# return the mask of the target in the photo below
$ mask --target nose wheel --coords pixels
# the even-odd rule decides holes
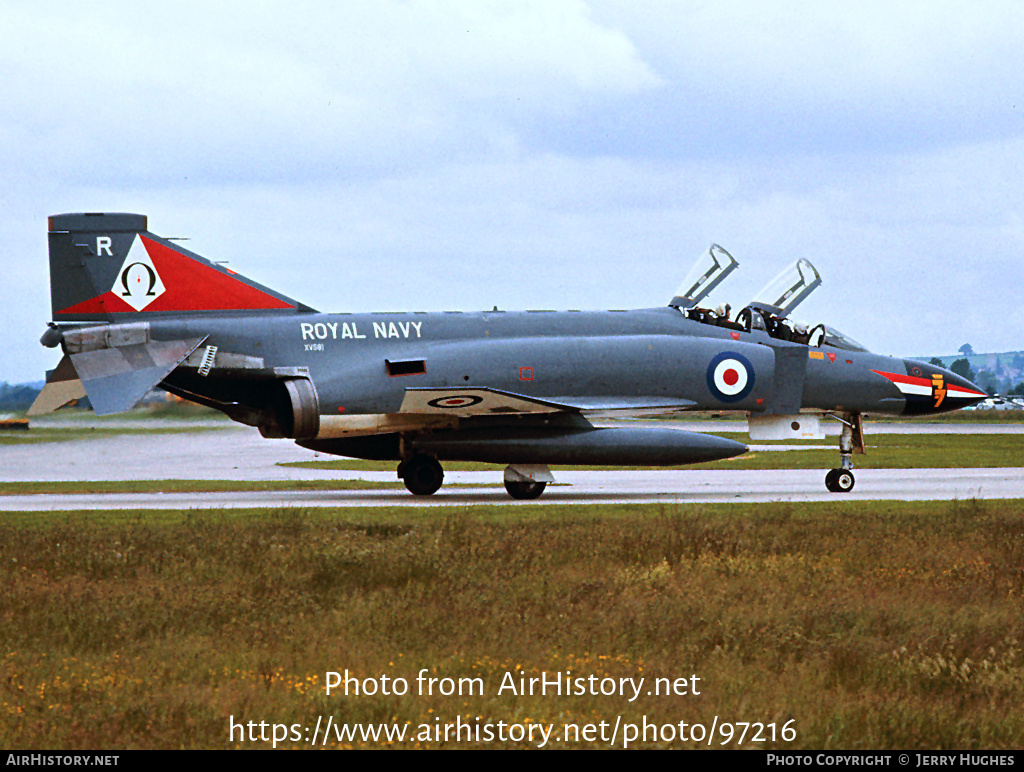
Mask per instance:
[[[825,479],[826,488],[831,492],[842,493],[848,492],[852,490],[855,483],[855,479],[852,470],[839,468],[829,471]]]
[[[853,466],[852,457],[854,453],[865,454],[861,415],[857,413],[848,413],[841,416],[830,414],[842,424],[840,436],[840,445],[841,467],[832,470],[827,473],[825,480],[827,490],[836,493],[849,493],[855,485],[855,478],[852,470]]]

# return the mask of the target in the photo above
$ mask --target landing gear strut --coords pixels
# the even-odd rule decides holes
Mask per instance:
[[[423,454],[417,454],[408,460],[401,463],[398,468],[398,474],[403,480],[408,490],[415,495],[426,496],[434,494],[442,486],[444,475],[440,463],[434,457]]]
[[[833,469],[827,473],[825,480],[826,487],[830,492],[845,493],[849,492],[853,489],[855,481],[852,458],[852,453],[865,454],[861,417],[860,413],[848,413],[841,416],[832,415],[842,424],[840,444],[841,468]]]

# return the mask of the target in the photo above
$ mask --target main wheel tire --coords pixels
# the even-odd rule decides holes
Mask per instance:
[[[855,483],[855,479],[851,470],[845,469],[832,469],[826,476],[826,488],[831,492],[843,493],[850,492],[853,488]]]
[[[403,463],[400,468],[403,480],[407,488],[413,495],[426,496],[434,494],[441,486],[443,482],[443,470],[439,462],[434,457],[423,455],[418,455]]]
[[[506,490],[512,498],[519,500],[532,500],[537,498],[542,494],[546,487],[547,482],[519,481],[504,480],[504,485]]]

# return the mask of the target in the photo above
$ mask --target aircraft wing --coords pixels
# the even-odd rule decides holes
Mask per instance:
[[[577,413],[589,414],[630,415],[668,413],[686,410],[696,405],[695,401],[672,397],[647,397],[623,396],[539,398],[486,387],[443,388],[429,387],[416,387],[407,389],[400,409],[401,413],[448,415],[463,417],[508,414]]]

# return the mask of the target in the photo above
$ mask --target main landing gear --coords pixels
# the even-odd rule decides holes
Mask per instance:
[[[537,499],[544,491],[548,483],[555,481],[547,465],[523,464],[511,464],[504,471],[504,486],[511,497],[518,500],[530,500]]]
[[[428,496],[438,492],[443,482],[444,476],[442,466],[435,457],[421,453],[417,453],[407,460],[401,462],[398,467],[398,475],[412,494],[419,496]],[[541,496],[549,482],[553,482],[554,478],[546,465],[529,465],[522,464],[508,466],[504,471],[504,485],[507,492],[515,500],[533,500]]]
[[[546,487],[547,482],[538,482],[516,481],[504,480],[504,486],[509,495],[514,499],[521,500],[532,500],[540,497]]]
[[[840,445],[841,467],[828,472],[825,479],[826,488],[831,492],[842,493],[850,492],[855,484],[855,478],[853,472],[852,453],[865,454],[861,417],[860,413],[848,413],[841,416],[831,415],[842,424],[840,439]]]
[[[436,458],[423,454],[418,454],[399,464],[398,475],[404,482],[408,490],[413,494],[419,496],[426,496],[434,494],[442,485],[444,476],[442,468]]]

